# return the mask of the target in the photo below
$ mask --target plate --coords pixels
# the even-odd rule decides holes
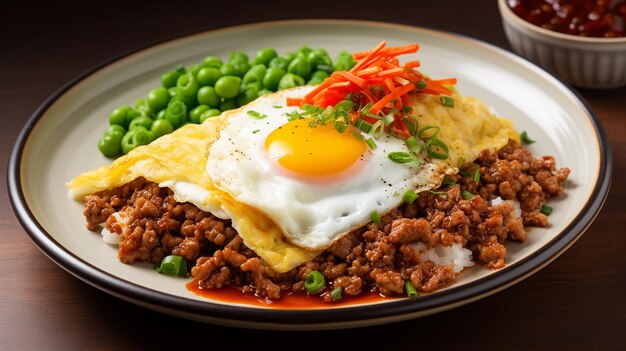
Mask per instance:
[[[609,188],[612,164],[607,138],[596,117],[585,102],[570,88],[548,73],[520,57],[488,44],[463,36],[421,28],[376,22],[329,20],[295,20],[257,23],[204,32],[153,45],[86,72],[67,84],[46,100],[25,125],[11,154],[8,175],[10,198],[17,217],[36,245],[54,262],[81,280],[124,300],[161,312],[200,321],[238,327],[272,329],[335,329],[388,323],[420,317],[466,304],[502,290],[533,274],[559,256],[582,235],[600,210]],[[262,47],[273,47],[281,54],[298,49],[302,45],[327,49],[333,58],[342,48],[352,52],[370,49],[383,39],[393,46],[417,41],[421,48],[415,57],[422,61],[421,71],[434,77],[457,77],[459,93],[480,98],[501,115],[513,120],[518,131],[525,131],[537,141],[529,147],[535,155],[554,155],[558,167],[568,166],[572,171],[566,185],[566,195],[549,201],[554,210],[548,228],[533,228],[526,243],[508,243],[507,248],[507,267],[493,271],[477,266],[461,275],[455,283],[437,292],[414,299],[402,298],[381,302],[312,309],[283,309],[226,303],[195,295],[187,290],[183,280],[157,274],[145,265],[125,265],[116,260],[116,248],[105,244],[99,236],[85,229],[82,204],[69,199],[65,183],[80,173],[110,162],[96,149],[96,143],[107,124],[107,115],[118,106],[132,103],[160,84],[160,74],[180,64],[188,66],[199,62],[207,55],[226,57],[232,50],[244,50],[252,55]]]

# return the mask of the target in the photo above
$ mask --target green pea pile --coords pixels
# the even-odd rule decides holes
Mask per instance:
[[[147,144],[159,137],[175,130],[188,123],[200,123],[225,111],[245,105],[260,96],[280,90],[308,84],[319,84],[334,71],[349,70],[356,63],[349,52],[342,50],[333,61],[325,49],[314,49],[304,46],[295,51],[279,56],[274,48],[266,48],[259,50],[254,58],[250,59],[247,52],[233,50],[225,63],[220,57],[208,56],[200,63],[187,68],[181,65],[161,75],[161,86],[150,90],[145,98],[138,99],[133,106],[121,106],[112,111],[109,117],[109,126],[98,143],[98,148],[103,155],[113,158],[127,153],[135,147]]]

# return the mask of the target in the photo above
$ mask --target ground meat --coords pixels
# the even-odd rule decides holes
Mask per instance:
[[[570,170],[566,168],[556,169],[553,157],[535,158],[527,149],[513,141],[496,152],[483,151],[475,162],[436,191],[420,193],[414,204],[405,204],[382,217],[379,225],[371,223],[342,237],[316,258],[284,273],[277,273],[248,248],[228,220],[222,220],[187,203],[176,203],[170,190],[140,178],[121,187],[86,196],[84,215],[89,229],[94,230],[103,224],[110,232],[120,234],[119,260],[131,264],[139,260],[157,264],[167,255],[180,255],[190,263],[192,275],[203,289],[216,289],[231,285],[238,286],[242,292],[277,300],[283,293],[303,291],[305,278],[312,271],[321,271],[329,285],[320,295],[324,301],[332,302],[331,290],[340,286],[343,296],[355,296],[367,291],[388,295],[403,294],[405,282],[410,281],[418,291],[431,292],[453,281],[458,274],[452,265],[437,264],[424,258],[417,244],[430,248],[459,244],[472,251],[474,260],[493,270],[506,265],[506,240],[525,241],[528,234],[526,226],[547,226],[548,217],[539,210],[549,197],[560,195]],[[481,178],[464,176],[477,170]],[[491,204],[497,198],[504,200]]]

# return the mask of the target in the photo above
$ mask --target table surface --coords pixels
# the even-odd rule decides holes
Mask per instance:
[[[191,342],[211,345],[225,337],[245,337],[253,342],[271,339],[274,346],[306,347],[308,343],[318,344],[332,338],[333,345],[371,348],[391,345],[405,349],[430,346],[471,349],[524,349],[613,350],[626,348],[626,241],[624,237],[626,184],[623,180],[626,173],[626,91],[625,87],[606,91],[577,89],[598,117],[608,135],[614,158],[614,176],[610,193],[600,214],[579,241],[550,265],[523,281],[494,295],[455,309],[414,320],[365,328],[315,332],[283,332],[239,329],[205,324],[172,317],[125,302],[82,282],[53,263],[34,244],[16,219],[8,199],[5,176],[0,177],[0,268],[0,350],[48,350],[101,349],[130,350],[172,347]],[[372,5],[354,1],[317,2],[304,9],[301,2],[273,1],[271,6],[258,2],[248,5],[235,1],[212,4],[202,1],[98,3],[96,10],[85,11],[81,7],[36,1],[2,2],[0,6],[0,172],[5,175],[10,153],[18,133],[39,105],[59,87],[84,71],[121,53],[172,37],[237,24],[280,19],[309,18],[333,18],[375,20],[440,29],[473,37],[509,50],[495,1],[448,1],[411,1]],[[368,333],[376,333],[374,338],[362,337]]]

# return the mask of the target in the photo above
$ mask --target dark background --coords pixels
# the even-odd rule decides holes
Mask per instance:
[[[193,322],[157,313],[117,299],[76,279],[44,256],[26,234],[12,212],[6,193],[6,166],[12,146],[23,125],[40,104],[58,88],[82,72],[122,54],[157,42],[191,33],[238,24],[280,19],[317,18],[364,19],[439,29],[470,36],[509,50],[495,1],[362,1],[278,1],[266,2],[220,1],[80,2],[75,4],[38,1],[0,1],[0,168],[0,307],[0,350],[67,350],[100,349],[133,350],[179,348],[194,343],[212,350],[225,343],[253,349],[261,346],[297,349],[343,348],[358,349],[449,349],[478,350],[495,349],[518,350],[626,350],[626,243],[624,239],[626,150],[626,88],[607,90],[577,90],[589,103],[607,132],[614,155],[614,174],[611,192],[602,211],[583,237],[555,261],[531,277],[495,295],[449,311],[405,322],[356,329],[316,332],[276,332],[230,328]]]

